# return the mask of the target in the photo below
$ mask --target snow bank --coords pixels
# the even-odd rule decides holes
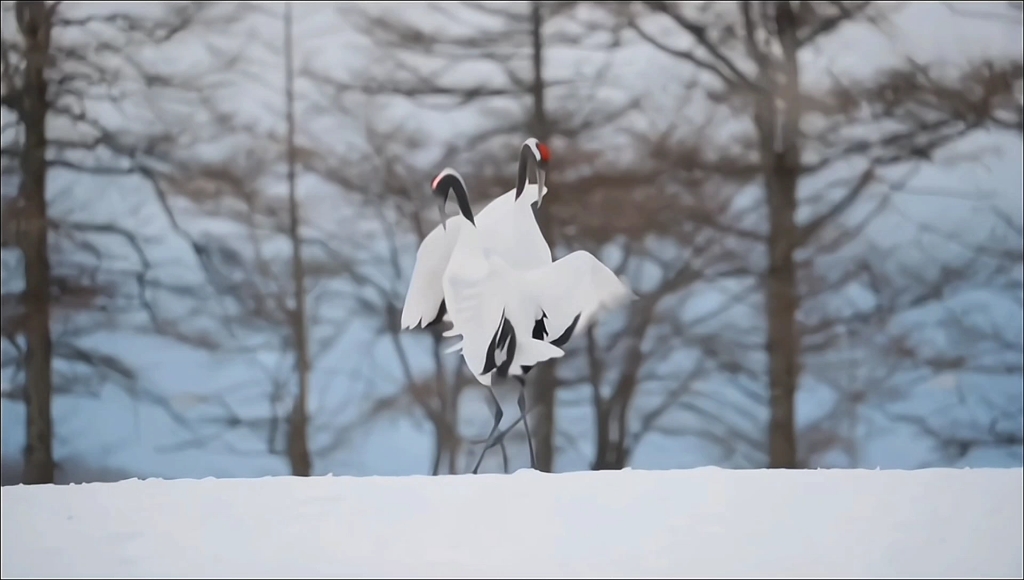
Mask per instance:
[[[4,487],[2,491],[2,576],[52,577],[241,576],[317,577],[446,576],[472,577],[811,576],[1022,577],[1022,469],[887,471],[846,470],[780,471],[705,468],[677,471],[584,472],[553,475],[524,471],[511,475],[427,477],[345,477],[126,481],[69,486]]]

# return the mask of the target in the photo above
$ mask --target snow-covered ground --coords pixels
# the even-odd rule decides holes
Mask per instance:
[[[1022,469],[886,471],[848,470],[782,471],[703,469],[671,471],[582,472],[552,475],[523,470],[511,475],[424,477],[343,477],[124,481],[71,486],[2,487],[2,576],[44,577],[212,576],[293,577],[512,577],[722,577],[880,577],[1020,577],[1023,571]]]

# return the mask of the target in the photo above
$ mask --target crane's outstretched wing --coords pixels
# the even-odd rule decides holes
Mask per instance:
[[[441,321],[446,314],[447,307],[442,286],[442,279],[449,262],[462,224],[461,220],[452,219],[447,222],[445,227],[437,226],[423,241],[419,247],[402,313],[401,321],[402,329],[411,329],[420,326],[426,327]]]
[[[522,374],[522,367],[531,366],[546,360],[564,355],[562,349],[531,337],[534,319],[515,315],[534,308],[535,298],[517,283],[518,276],[506,267],[495,267],[481,255],[478,259],[460,259],[452,262],[445,276],[445,297],[453,327],[444,334],[450,336],[461,335],[462,340],[447,352],[461,351],[468,367],[480,382],[489,385],[491,372],[501,376],[512,376]]]
[[[594,256],[588,252],[576,251],[544,267],[525,273],[525,283],[538,302],[542,313],[538,326],[543,328],[545,341],[561,347],[577,332],[583,329],[602,312],[618,307],[637,297],[625,281],[618,277]]]

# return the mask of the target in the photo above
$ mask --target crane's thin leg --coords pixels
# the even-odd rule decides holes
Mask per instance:
[[[531,464],[531,469],[536,469],[536,463],[535,452],[532,442],[532,436],[530,432],[527,420],[528,412],[526,408],[525,381],[522,377],[516,376],[515,378],[521,387],[518,403],[521,414],[519,418],[510,426],[495,435],[492,433],[485,442],[484,452],[501,444],[504,458],[504,439],[513,428],[521,421],[524,423],[530,454]]]
[[[487,442],[484,447],[471,473],[477,474],[487,451],[501,441],[500,439],[495,440],[495,436],[503,416],[503,412],[496,396],[490,386],[484,385],[494,405],[494,421],[487,438]]]
[[[523,414],[508,426],[496,434],[495,441],[491,443],[488,449],[497,445],[502,442],[505,437],[523,420]],[[481,440],[468,440],[469,443],[478,444],[487,443],[486,439]],[[531,407],[529,411],[534,410]]]
[[[507,475],[509,465],[507,448],[504,441],[502,439],[498,445],[502,455],[503,469],[503,473]]]
[[[528,413],[526,407],[526,395],[525,382],[521,377],[517,377],[520,381],[520,391],[518,399],[518,405],[520,410],[528,444],[530,456],[530,465],[531,469],[536,469],[536,461],[534,448],[527,418]]]

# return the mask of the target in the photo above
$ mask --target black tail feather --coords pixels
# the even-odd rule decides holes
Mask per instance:
[[[505,316],[503,310],[501,322],[493,335],[486,352],[484,368],[482,374],[494,371],[500,377],[507,377],[515,355],[516,345],[516,338],[515,331],[511,323]],[[496,352],[504,348],[506,356],[499,365],[496,361]]]
[[[552,341],[549,342],[554,346],[561,348],[570,340],[581,317],[581,313],[578,313],[564,332]]]

